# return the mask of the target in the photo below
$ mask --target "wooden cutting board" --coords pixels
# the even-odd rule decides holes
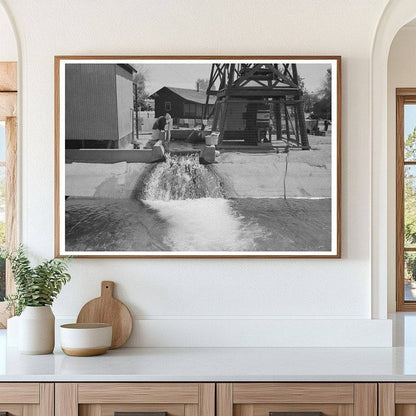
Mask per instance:
[[[127,307],[120,301],[114,298],[113,294],[115,283],[111,281],[103,281],[101,284],[101,296],[92,300],[85,304],[79,313],[77,319],[77,323],[107,323],[112,325],[112,339],[111,350],[122,346],[127,341],[131,334],[132,330],[132,317]]]

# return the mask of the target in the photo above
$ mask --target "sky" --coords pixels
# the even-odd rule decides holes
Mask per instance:
[[[138,65],[144,70],[146,79],[146,90],[150,95],[165,86],[183,88],[196,89],[196,80],[199,78],[206,79],[210,79],[211,64],[195,64],[187,62],[182,64],[169,64],[163,63]],[[304,78],[305,86],[310,92],[316,92],[320,87],[325,77],[326,72],[331,66],[327,64],[298,64],[298,72],[300,76]]]
[[[413,132],[413,131],[416,126],[416,105],[414,104],[406,104],[405,106],[404,113],[405,111],[404,118],[405,123],[404,128],[404,139],[406,140],[409,134]]]

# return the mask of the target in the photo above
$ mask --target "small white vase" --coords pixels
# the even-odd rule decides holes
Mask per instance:
[[[53,352],[55,339],[54,328],[55,330],[55,318],[50,306],[28,306],[27,305],[20,316],[19,323],[19,351],[23,354],[31,354],[35,355],[40,354],[48,354]]]

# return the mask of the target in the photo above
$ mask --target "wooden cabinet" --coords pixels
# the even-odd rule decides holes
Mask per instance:
[[[416,416],[416,383],[379,383],[379,416]]]
[[[217,416],[309,416],[319,416],[319,411],[325,416],[377,416],[377,383],[219,383],[217,387]]]
[[[334,383],[146,383],[0,383],[0,416],[4,412],[10,416],[122,416],[126,414],[144,416],[397,416],[416,416],[416,383]]]
[[[74,384],[64,383],[57,383],[55,387],[55,416],[113,416],[118,412],[137,412],[144,416],[163,416],[164,412],[168,416],[215,416],[215,383],[78,383]]]
[[[50,383],[0,383],[0,415],[15,416],[54,416],[54,384]]]

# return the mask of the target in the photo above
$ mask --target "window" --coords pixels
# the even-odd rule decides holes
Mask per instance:
[[[0,246],[10,249],[15,248],[17,239],[16,195],[17,151],[17,121],[16,117],[17,97],[17,67],[16,63],[8,62],[0,62]],[[5,326],[6,316],[4,312],[4,296],[14,290],[12,275],[8,265],[0,261],[0,328]]]
[[[171,102],[169,101],[165,101],[165,111],[171,111]]]
[[[414,89],[397,89],[396,135],[397,142],[396,146],[397,158],[396,185],[396,232],[397,236],[396,243],[396,268],[397,272],[396,283],[396,298],[398,311],[416,311],[416,88]]]
[[[6,188],[5,190],[6,182],[5,184],[6,176],[6,145],[5,122],[0,121],[0,247],[5,247],[6,240],[5,235],[6,220],[5,213],[5,205],[6,201],[5,194]],[[0,259],[0,302],[4,300],[5,293],[6,289],[6,274],[5,261],[2,259]]]

